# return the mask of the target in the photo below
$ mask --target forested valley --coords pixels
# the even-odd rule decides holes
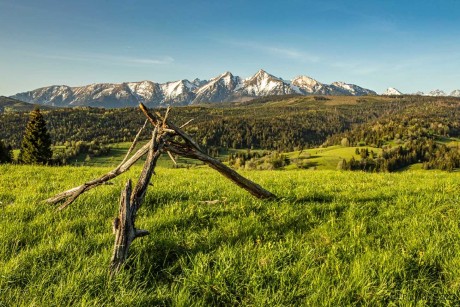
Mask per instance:
[[[450,170],[460,167],[459,147],[451,140],[460,136],[460,99],[447,97],[403,96],[336,97],[318,96],[288,96],[284,97],[267,97],[243,103],[214,104],[171,108],[171,119],[179,125],[194,119],[185,129],[215,156],[229,149],[260,149],[279,152],[287,152],[315,147],[335,145],[350,146],[370,146],[382,148],[382,154],[360,154],[361,158],[343,161],[341,168],[354,170],[381,171],[392,171],[414,163],[423,163],[426,169],[436,168]],[[131,141],[145,120],[138,108],[109,109],[81,107],[77,108],[62,108],[42,111],[56,151],[57,158],[61,160],[85,152],[97,155],[107,153],[111,143]],[[0,112],[0,138],[6,146],[19,149],[29,112],[17,111]],[[148,128],[142,136],[147,139],[149,133]]]

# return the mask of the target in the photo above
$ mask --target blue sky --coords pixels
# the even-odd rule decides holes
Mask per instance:
[[[188,1],[106,0],[57,1],[53,0],[0,0],[0,95],[7,95],[55,84],[75,86],[99,82],[116,82],[150,80],[157,82],[199,78],[208,79],[228,71],[245,78],[262,69],[289,80],[298,75],[308,75],[324,83],[343,81],[356,84],[380,92],[391,86],[404,92],[427,91],[437,88],[449,92],[460,87],[460,0],[379,1],[333,1],[287,0],[283,1],[203,0]]]

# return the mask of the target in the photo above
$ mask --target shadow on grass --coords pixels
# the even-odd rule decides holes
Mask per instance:
[[[334,201],[334,197],[332,194],[322,193],[315,193],[313,194],[300,197],[291,197],[287,198],[288,201],[294,204],[310,205],[313,203],[320,203],[322,204],[331,203]]]
[[[238,217],[233,215],[230,208],[204,215],[194,214],[163,223],[154,229],[150,229],[152,233],[144,243],[143,247],[134,247],[130,253],[131,257],[128,261],[132,273],[140,274],[147,287],[152,287],[159,282],[164,283],[178,282],[186,269],[191,269],[196,258],[200,254],[213,256],[217,250],[223,247],[234,247],[252,245],[256,248],[268,242],[281,242],[288,235],[309,233],[313,229],[323,223],[326,217],[334,216],[339,217],[345,213],[349,206],[336,204],[330,205],[315,204],[310,210],[305,211],[299,210],[292,214],[280,218],[273,216],[262,218],[247,216],[245,220],[240,221]],[[227,215],[235,224],[234,228],[221,228]]]
[[[221,207],[205,207],[200,212],[194,210],[185,215],[168,218],[150,230],[152,235],[139,240],[145,240],[142,247],[134,243],[127,265],[131,273],[140,276],[147,287],[156,287],[158,283],[167,284],[179,282],[184,275],[185,271],[193,268],[193,263],[199,254],[208,255],[212,258],[216,251],[224,246],[231,248],[251,244],[255,247],[266,242],[281,242],[286,236],[294,234],[302,235],[310,232],[332,217],[339,218],[343,216],[351,206],[348,201],[341,202],[334,194],[322,193],[315,194],[299,197],[291,197],[283,199],[280,207],[286,206],[285,202],[298,209],[281,216],[271,213],[276,210],[278,201],[263,202],[263,206],[256,202],[249,205],[243,213],[236,208],[224,203]],[[152,199],[148,206],[153,207],[164,206],[164,202],[189,201],[189,196],[185,194],[181,197],[170,193],[164,193],[163,197]],[[362,197],[359,202],[391,200],[393,196],[378,195],[374,197]],[[235,228],[221,227],[230,220],[234,224]],[[281,214],[285,211],[280,210]]]

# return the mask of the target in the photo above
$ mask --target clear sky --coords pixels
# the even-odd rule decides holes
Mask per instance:
[[[391,86],[405,92],[428,91],[438,88],[448,92],[460,88],[460,1],[456,0],[359,0],[355,1],[329,0],[262,0],[188,0],[77,0],[0,0],[0,95],[9,95],[49,85],[60,84],[75,86],[101,82],[115,82],[148,80],[159,82],[198,78],[208,79],[228,71],[245,78],[255,73],[261,68],[276,76],[291,79],[298,75],[307,75],[325,83],[340,81],[352,83],[381,92]]]

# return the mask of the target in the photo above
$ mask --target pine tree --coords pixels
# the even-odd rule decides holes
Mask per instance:
[[[52,156],[51,145],[51,139],[46,127],[46,123],[39,109],[37,107],[30,115],[23,138],[19,158],[19,162],[27,164],[46,164],[50,162]]]
[[[0,163],[11,163],[12,161],[12,150],[11,146],[5,146],[5,145],[1,139],[0,142]]]

